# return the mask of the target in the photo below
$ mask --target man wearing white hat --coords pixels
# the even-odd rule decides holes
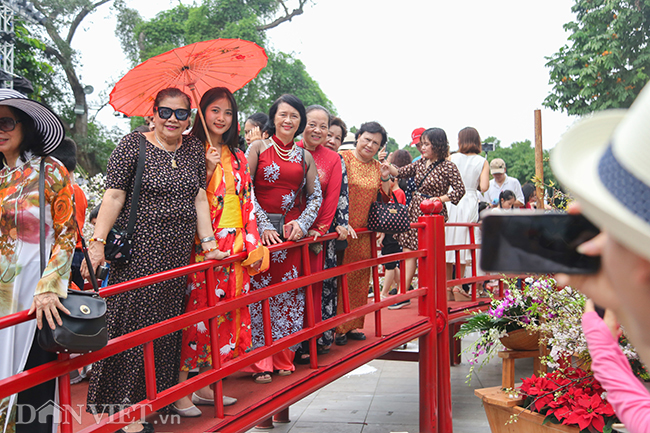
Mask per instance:
[[[499,201],[499,197],[502,191],[509,190],[515,194],[516,200],[514,206],[516,207],[520,207],[524,206],[524,197],[521,185],[518,179],[511,177],[506,174],[506,164],[504,160],[500,158],[495,158],[490,163],[490,172],[494,178],[490,180],[488,189],[483,196],[488,203],[494,207],[498,207]]]
[[[551,164],[555,175],[577,200],[584,215],[601,228],[602,234],[579,247],[580,252],[590,255],[602,255],[602,268],[598,274],[586,276],[559,276],[558,281],[579,289],[598,305],[614,312],[643,361],[648,365],[650,361],[650,246],[650,127],[650,87],[646,86],[629,110],[612,110],[600,112],[580,122],[567,132],[552,153]],[[637,432],[650,426],[650,395],[632,374],[626,359],[618,347],[616,326],[612,326],[612,335],[593,310],[593,305],[589,302],[582,320],[593,361],[592,367],[597,378],[608,392],[607,398],[628,431]],[[604,316],[610,324],[616,321],[608,311]]]

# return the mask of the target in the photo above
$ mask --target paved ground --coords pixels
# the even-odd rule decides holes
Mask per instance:
[[[273,433],[363,433],[418,432],[418,363],[375,360],[361,367],[291,406],[290,411],[291,424],[276,424]],[[454,433],[489,433],[490,431],[481,402],[474,394],[474,389],[499,385],[501,381],[501,362],[497,358],[475,375],[470,387],[465,383],[469,367],[464,356],[463,363],[452,368],[451,374]],[[517,360],[516,379],[532,373],[532,359]],[[417,343],[409,343],[408,350],[417,350]],[[260,433],[262,430],[252,429],[249,433]]]

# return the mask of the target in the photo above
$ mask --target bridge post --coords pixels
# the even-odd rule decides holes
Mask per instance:
[[[427,254],[418,261],[419,286],[428,288],[427,295],[422,298],[422,309],[419,314],[428,316],[434,325],[433,331],[427,335],[420,338],[420,431],[425,432],[451,433],[453,431],[451,407],[451,394],[449,352],[448,319],[446,291],[445,234],[444,218],[441,214],[443,204],[438,201],[426,200],[420,205],[424,215],[418,220],[426,226],[419,231],[419,248],[427,250]]]

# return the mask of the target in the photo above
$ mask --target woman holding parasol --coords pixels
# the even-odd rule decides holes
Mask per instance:
[[[247,160],[242,151],[238,149],[237,104],[232,93],[226,87],[217,87],[205,92],[198,107],[203,115],[197,117],[191,134],[204,143],[207,169],[207,191],[212,227],[216,234],[219,250],[236,254],[245,251],[249,254],[246,260],[222,267],[214,276],[217,282],[216,293],[222,300],[230,300],[245,295],[250,289],[250,276],[268,270],[269,256],[268,249],[262,245],[258,232],[252,197],[252,184]],[[203,322],[197,323],[184,330],[179,381],[187,380],[190,369],[199,368],[200,373],[212,368],[212,355],[220,356],[223,363],[251,350],[250,314],[247,306],[218,317],[219,329],[219,347],[212,350],[207,325]],[[198,416],[202,413],[195,405],[214,405],[214,393],[210,387],[205,387],[192,394],[191,398],[185,397],[174,404],[175,411],[183,416]],[[186,311],[193,311],[208,306],[205,280],[194,273],[189,279],[188,286],[189,297]],[[205,260],[200,241],[196,238],[191,262],[197,263]],[[223,396],[223,405],[235,404],[236,398]]]

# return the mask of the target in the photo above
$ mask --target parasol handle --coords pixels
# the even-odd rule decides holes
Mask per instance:
[[[203,128],[206,135],[207,140],[211,147],[213,147],[212,144],[210,135],[204,116],[200,107],[200,99],[198,95],[198,93],[194,85],[192,83],[189,87],[194,97],[197,107],[198,114],[202,122]]]

